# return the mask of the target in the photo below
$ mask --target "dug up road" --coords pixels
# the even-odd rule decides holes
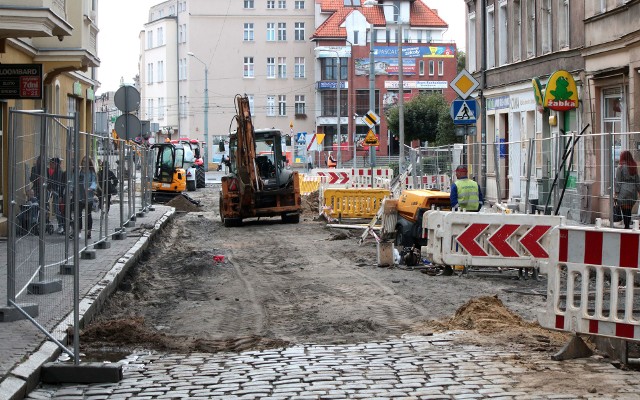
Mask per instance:
[[[420,269],[377,267],[376,243],[372,237],[359,246],[361,231],[331,228],[318,215],[317,195],[304,198],[305,208],[299,224],[283,224],[279,218],[247,221],[241,227],[225,228],[221,222],[218,207],[218,186],[208,187],[189,195],[202,203],[199,207],[182,198],[171,200],[178,214],[163,230],[138,264],[131,270],[95,321],[82,332],[81,343],[84,351],[115,349],[132,351],[143,349],[174,352],[210,352],[256,350],[304,343],[343,344],[374,341],[404,334],[430,335],[435,332],[461,330],[456,340],[464,344],[518,349],[524,352],[544,352],[552,356],[568,340],[565,335],[543,329],[534,321],[545,303],[546,279],[518,279],[517,271],[472,272],[464,276],[433,276]]]

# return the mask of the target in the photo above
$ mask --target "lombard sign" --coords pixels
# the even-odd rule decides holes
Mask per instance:
[[[0,99],[42,99],[42,64],[0,64]]]
[[[578,107],[578,95],[577,86],[571,74],[564,70],[558,70],[552,74],[548,81],[544,97],[543,106],[556,111],[567,111]]]

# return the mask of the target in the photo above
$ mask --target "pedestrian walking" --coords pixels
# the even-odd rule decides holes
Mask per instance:
[[[640,191],[640,177],[638,174],[637,164],[629,150],[620,153],[619,165],[616,170],[614,189],[614,202],[617,202],[621,209],[624,226],[625,230],[630,228],[631,216],[632,210],[638,198],[638,194]]]
[[[455,171],[457,179],[451,187],[450,198],[451,208],[453,209],[457,208],[463,210],[477,212],[483,204],[483,195],[477,183],[473,180],[468,178],[468,172],[467,167],[463,165],[459,165]]]
[[[99,209],[108,214],[110,208],[112,195],[117,195],[118,191],[117,186],[119,182],[114,172],[109,167],[108,161],[99,160],[99,168],[97,178],[97,184],[96,195],[98,198]]]
[[[61,235],[65,233],[64,206],[64,199],[66,183],[66,175],[61,166],[62,159],[58,157],[54,157],[49,160],[49,165],[47,171],[47,189],[51,195],[53,212],[56,218],[57,226],[56,232]]]
[[[82,215],[85,208],[87,209],[87,238],[91,239],[91,233],[93,222],[92,214],[94,194],[97,188],[97,176],[93,162],[90,157],[83,157],[79,167],[78,182],[79,192],[77,196],[79,207],[77,214],[79,230],[76,234],[80,237],[80,232],[83,227],[83,219]],[[76,196],[73,192],[73,188],[70,188],[72,195],[72,204],[75,204]],[[71,181],[73,182],[73,173]]]

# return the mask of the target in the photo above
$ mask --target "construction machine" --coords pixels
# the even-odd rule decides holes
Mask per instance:
[[[298,173],[288,168],[288,161],[283,154],[283,135],[279,129],[255,129],[252,122],[248,97],[237,95],[236,100],[236,119],[237,130],[230,133],[229,146],[229,157],[226,163],[229,168],[229,173],[221,179],[220,206],[221,219],[226,227],[242,225],[242,220],[247,218],[280,216],[285,223],[298,223],[301,211],[301,200]]]
[[[178,139],[173,140],[170,142],[181,144],[186,148],[190,148],[193,153],[194,160],[192,164],[192,169],[187,169],[187,190],[196,190],[196,188],[204,188],[206,179],[205,174],[205,169],[202,148],[207,143],[200,142],[196,139],[191,139],[187,137],[181,137]],[[190,184],[192,180],[194,184]],[[196,186],[189,187],[193,185]]]
[[[406,265],[411,266],[417,265],[421,259],[421,247],[427,245],[427,237],[423,227],[423,219],[425,212],[434,208],[442,210],[451,210],[449,193],[436,190],[426,189],[413,189],[401,191],[397,204],[397,220],[395,230],[395,238],[394,243],[396,247],[400,249],[400,253]]]
[[[154,167],[152,185],[152,197],[154,201],[162,202],[167,201],[180,194],[186,189],[186,172],[184,167],[185,149],[181,144],[169,143],[160,143],[150,146],[154,153]]]

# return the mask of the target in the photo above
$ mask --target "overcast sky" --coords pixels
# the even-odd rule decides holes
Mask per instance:
[[[159,0],[101,0],[99,4],[99,26],[98,53],[101,63],[98,73],[98,78],[101,84],[98,94],[119,89],[121,77],[125,83],[131,84],[138,71],[139,43],[138,36],[148,18],[148,11],[151,6],[163,2]],[[433,9],[437,9],[438,13],[449,25],[449,29],[445,35],[445,39],[454,40],[460,49],[464,50],[465,37],[464,16],[464,0],[426,0],[427,5]]]

